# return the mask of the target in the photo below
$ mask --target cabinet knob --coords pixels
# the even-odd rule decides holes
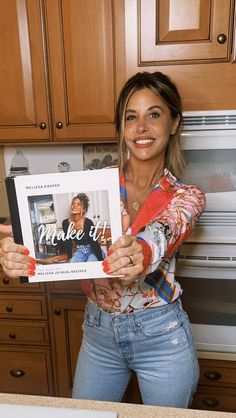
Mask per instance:
[[[4,277],[2,280],[2,282],[4,285],[8,285],[10,282],[9,278],[8,277]]]
[[[11,339],[15,339],[16,337],[16,336],[15,332],[11,332],[9,335],[10,340]]]
[[[61,314],[61,310],[58,308],[54,310],[54,314],[58,316],[62,315]]]
[[[222,33],[223,34],[219,34],[217,37],[217,42],[220,44],[224,44],[226,42],[227,38],[227,36],[226,35]]]
[[[15,378],[23,377],[25,375],[25,371],[21,369],[18,369],[14,368],[16,369],[12,369],[11,368],[10,373],[12,377],[17,377]]]
[[[218,399],[212,398],[205,398],[203,399],[202,400],[203,404],[208,407],[213,408],[214,406],[214,408],[218,406],[220,402]]]
[[[220,373],[216,371],[208,371],[204,373],[204,375],[206,378],[207,379],[212,381],[216,381],[220,379],[222,377]]]
[[[10,312],[14,311],[13,310],[12,306],[8,305],[7,307],[6,305],[6,311],[10,313]]]
[[[42,130],[46,129],[47,126],[45,122],[40,122],[39,124],[39,128]]]
[[[62,129],[63,127],[63,123],[59,121],[57,121],[56,124],[56,128],[58,129]]]

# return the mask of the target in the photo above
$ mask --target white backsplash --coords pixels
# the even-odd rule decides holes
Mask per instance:
[[[58,163],[63,162],[67,162],[69,165],[69,171],[76,171],[83,170],[83,151],[81,145],[69,145],[49,146],[51,145],[43,146],[22,146],[18,146],[4,147],[4,153],[5,171],[7,175],[9,175],[11,164],[14,157],[17,151],[19,150],[22,152],[28,163],[29,170],[31,174],[35,174],[48,173],[58,172]]]

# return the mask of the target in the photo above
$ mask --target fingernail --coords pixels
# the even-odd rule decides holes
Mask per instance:
[[[106,259],[102,261],[102,264],[104,268],[109,269],[109,265],[107,260]]]
[[[28,276],[32,276],[35,275],[35,270],[29,270],[27,273]]]
[[[28,269],[31,270],[35,269],[36,263],[36,261],[32,259],[33,260],[29,260],[31,261],[27,264]]]
[[[108,255],[110,255],[114,252],[110,249],[108,249],[107,252]]]
[[[29,253],[29,250],[27,249],[22,249],[21,252],[21,254],[26,255],[30,254]]]
[[[111,273],[109,269],[104,267],[103,270],[106,274],[110,274]]]

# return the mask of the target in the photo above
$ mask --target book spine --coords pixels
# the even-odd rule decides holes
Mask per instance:
[[[9,207],[11,221],[14,240],[17,244],[23,244],[23,240],[21,226],[19,212],[17,199],[15,185],[14,177],[7,177],[5,180],[6,189]],[[21,282],[28,282],[28,277],[24,276],[21,276],[20,279]]]

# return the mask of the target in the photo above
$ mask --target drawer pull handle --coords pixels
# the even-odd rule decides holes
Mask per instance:
[[[14,369],[10,370],[11,377],[12,376],[17,378],[22,377],[26,374],[25,373],[24,370],[20,369]]]
[[[7,307],[6,305],[6,311],[10,313],[10,312],[14,311],[13,310],[12,306],[8,305]]]
[[[61,314],[61,310],[58,308],[54,310],[55,315],[60,316]]]
[[[8,285],[10,282],[9,278],[8,277],[4,277],[2,281],[2,282],[4,285]]]
[[[222,377],[220,373],[216,371],[208,371],[204,373],[204,375],[206,378],[207,379],[212,381],[216,381],[220,379],[222,378],[220,377]]]
[[[204,398],[202,401],[205,406],[206,404],[206,406],[211,408],[216,407],[219,405],[220,401],[218,399],[212,398]]]
[[[16,336],[15,332],[11,332],[9,335],[10,340],[11,339],[15,339],[16,337]]]

